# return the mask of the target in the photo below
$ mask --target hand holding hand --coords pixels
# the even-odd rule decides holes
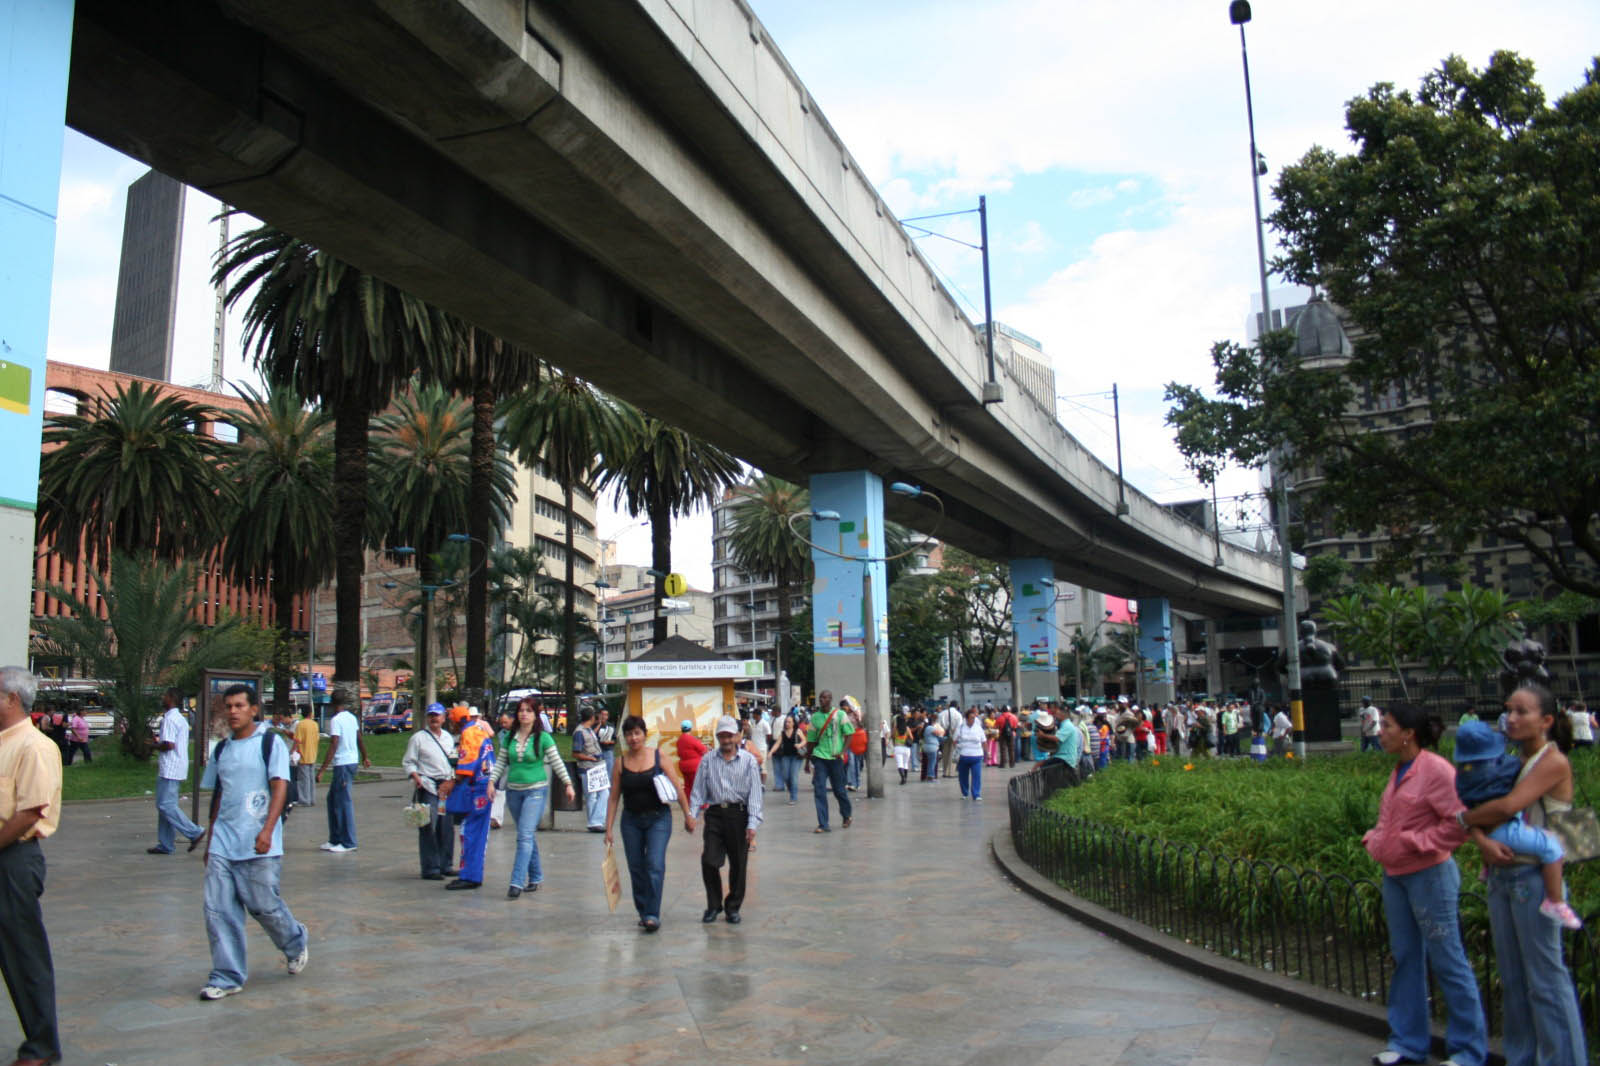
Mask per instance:
[[[693,834],[695,826],[695,821],[693,817],[685,814],[684,823],[686,833]]]

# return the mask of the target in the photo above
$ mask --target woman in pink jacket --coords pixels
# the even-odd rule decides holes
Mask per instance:
[[[1448,1013],[1447,1058],[1440,1066],[1482,1066],[1487,1056],[1487,1030],[1475,977],[1461,942],[1458,915],[1459,870],[1451,855],[1467,836],[1455,817],[1464,809],[1456,794],[1454,764],[1430,750],[1444,730],[1439,717],[1411,704],[1396,704],[1381,715],[1379,746],[1399,761],[1381,798],[1378,822],[1362,839],[1370,856],[1383,867],[1382,894],[1395,969],[1390,988],[1388,1016],[1391,1033],[1386,1047],[1371,1059],[1378,1066],[1425,1062],[1430,1044],[1428,968],[1443,993]]]

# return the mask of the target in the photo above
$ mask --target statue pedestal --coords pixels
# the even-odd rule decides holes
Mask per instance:
[[[1305,736],[1306,742],[1336,742],[1342,740],[1338,689],[1334,687],[1319,687],[1303,689]]]

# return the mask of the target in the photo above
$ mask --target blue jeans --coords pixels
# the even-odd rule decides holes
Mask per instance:
[[[1461,942],[1458,909],[1460,871],[1452,858],[1408,875],[1382,877],[1382,893],[1395,969],[1390,988],[1388,1016],[1391,1033],[1387,1047],[1419,1061],[1427,1060],[1431,1038],[1428,997],[1428,969],[1443,994],[1448,1014],[1446,1041],[1448,1057],[1461,1066],[1482,1066],[1487,1056],[1487,1029],[1475,977]]]
[[[1381,750],[1378,737],[1375,735],[1362,735],[1360,738],[1360,752],[1373,751],[1377,751]]]
[[[595,791],[584,793],[584,800],[586,816],[586,825],[590,828],[604,828],[609,800],[610,789],[606,788]],[[576,788],[582,789],[583,783],[581,778],[574,783]]]
[[[859,788],[862,770],[865,762],[865,756],[851,753],[847,765],[847,786],[851,788]]]
[[[357,847],[354,820],[353,796],[351,790],[357,767],[354,763],[332,766],[333,777],[325,799],[329,829],[329,842],[353,849]]]
[[[957,763],[957,774],[962,796],[965,797],[969,795],[974,799],[980,799],[983,756],[959,756]]]
[[[542,871],[539,852],[535,837],[536,827],[543,815],[550,789],[546,786],[528,789],[507,791],[507,811],[516,822],[517,831],[515,855],[511,866],[510,885],[521,888],[542,883]]]
[[[842,818],[849,819],[852,814],[852,804],[845,786],[845,763],[837,759],[814,758],[812,762],[814,795],[819,827],[829,828],[829,816],[828,793],[830,788],[837,798]]]
[[[668,808],[653,813],[639,814],[623,810],[620,817],[620,827],[624,850],[628,865],[634,903],[640,918],[659,921],[664,881],[666,853],[672,829],[672,810]]]
[[[243,987],[248,973],[244,920],[247,913],[256,919],[276,947],[289,959],[295,958],[306,945],[307,929],[295,919],[279,894],[281,857],[262,857],[245,860],[230,860],[213,853],[209,858],[204,883],[204,917],[213,960],[208,984],[223,988]]]
[[[1522,865],[1490,869],[1487,900],[1496,959],[1502,983],[1504,1012],[1503,1049],[1507,1066],[1579,1066],[1587,1062],[1582,1022],[1571,977],[1563,961],[1560,926],[1538,912],[1545,894],[1538,866]]]
[[[183,813],[179,804],[180,781],[158,777],[155,791],[158,814],[158,847],[165,852],[173,852],[176,835],[180,834],[191,841],[202,835],[203,829],[192,821]]]
[[[774,775],[777,791],[788,790],[790,804],[796,802],[798,795],[798,777],[799,757],[791,755],[778,755],[773,758]]]

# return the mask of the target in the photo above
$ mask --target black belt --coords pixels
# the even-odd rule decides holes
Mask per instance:
[[[720,803],[709,803],[707,808],[714,809],[726,809],[743,811],[747,810],[747,804],[743,802],[722,802]]]

